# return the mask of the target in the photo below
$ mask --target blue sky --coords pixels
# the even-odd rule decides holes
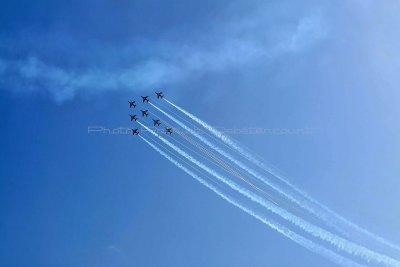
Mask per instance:
[[[327,260],[296,245],[223,201],[166,161],[139,140],[129,136],[89,135],[86,127],[96,125],[110,127],[129,126],[127,100],[163,87],[169,98],[214,125],[228,127],[264,127],[270,129],[312,129],[310,134],[234,135],[237,139],[287,174],[292,182],[331,208],[372,231],[399,243],[400,208],[398,204],[400,137],[399,115],[400,79],[397,72],[400,67],[398,17],[400,6],[394,1],[207,1],[176,1],[73,1],[66,3],[51,1],[16,1],[1,3],[0,28],[0,107],[1,113],[0,216],[0,265],[5,266],[317,266],[333,266]]]

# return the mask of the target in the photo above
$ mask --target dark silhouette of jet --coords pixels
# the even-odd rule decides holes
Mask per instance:
[[[128,101],[129,103],[129,107],[132,108],[132,107],[135,108],[136,106],[136,105],[135,101]]]
[[[130,120],[132,121],[134,121],[132,120],[137,121],[137,115],[133,114],[135,115],[130,115]]]
[[[149,115],[148,110],[141,110],[141,111],[143,118],[144,116],[147,117]]]
[[[165,130],[166,134],[170,134],[171,136],[172,132],[172,128],[166,128]]]
[[[140,96],[142,97],[142,101],[143,103],[147,102],[148,104],[149,100],[149,96]]]
[[[153,119],[153,122],[154,126],[160,126],[161,124],[160,120],[158,119]]]
[[[139,135],[139,129],[135,128],[137,129],[131,129],[132,131],[132,135]]]
[[[160,98],[162,99],[164,97],[163,92],[159,91],[161,92],[155,92],[155,93],[157,97],[157,99],[161,99]]]

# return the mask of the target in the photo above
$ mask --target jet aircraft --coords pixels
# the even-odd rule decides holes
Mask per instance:
[[[149,115],[148,110],[141,110],[141,111],[143,118],[144,116],[147,117]]]
[[[133,114],[134,115],[130,115],[130,120],[132,121],[134,121],[132,120],[137,121],[137,115]]]
[[[142,97],[142,101],[143,103],[147,102],[148,104],[149,100],[149,96],[140,96]]]
[[[129,107],[132,108],[132,107],[135,108],[136,106],[136,105],[135,101],[128,101],[129,103]]]
[[[137,129],[131,129],[132,131],[132,135],[139,135],[139,129],[135,128]]]
[[[154,126],[160,126],[161,124],[160,120],[158,119],[153,119],[153,122]]]
[[[163,92],[159,91],[161,92],[155,92],[155,93],[157,97],[157,99],[161,99],[160,98],[162,99],[164,97]]]
[[[170,134],[171,136],[172,132],[172,128],[166,128],[165,130],[166,134]]]

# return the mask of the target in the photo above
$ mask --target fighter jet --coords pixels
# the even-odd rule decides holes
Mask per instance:
[[[158,119],[153,119],[153,122],[154,126],[160,126],[161,124],[160,120]]]
[[[170,134],[171,136],[172,132],[172,128],[166,128],[165,130],[166,134]]]
[[[142,116],[145,117],[143,116],[147,117],[149,114],[148,115],[148,110],[141,110]]]
[[[135,115],[130,115],[130,120],[132,121],[134,121],[132,120],[137,121],[137,115],[133,114]]]
[[[155,93],[157,97],[157,99],[163,98],[164,97],[163,92],[159,91],[161,92],[155,92]]]
[[[132,135],[139,135],[139,129],[135,128],[137,129],[131,129],[132,131]]]
[[[140,96],[142,97],[142,101],[143,103],[147,102],[148,104],[149,100],[149,98],[148,100],[149,96]]]
[[[129,103],[129,107],[132,108],[132,107],[135,108],[136,106],[136,105],[135,101],[128,101]]]

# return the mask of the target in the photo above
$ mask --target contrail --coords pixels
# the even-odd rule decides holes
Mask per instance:
[[[197,143],[189,137],[182,133],[177,131],[178,134],[194,146],[201,150],[218,164],[218,166],[224,169],[228,172],[237,177],[241,179],[254,188],[267,196],[267,198],[273,202],[278,205],[274,197],[245,178],[236,170],[228,164],[224,162],[211,152]],[[152,106],[190,133],[194,135],[204,143],[224,156],[228,157],[232,161],[237,164],[243,169],[252,175],[259,179],[263,179],[253,171],[240,162],[239,162],[220,148],[214,145],[206,139],[174,117],[155,105],[150,103]],[[272,188],[277,190],[273,185]],[[168,127],[171,127],[167,122]],[[302,211],[296,210],[300,213]],[[264,182],[267,183],[267,181]]]
[[[245,158],[265,171],[271,174],[277,178],[288,186],[297,193],[299,194],[309,202],[317,206],[319,210],[318,216],[326,222],[344,225],[358,232],[363,234],[376,241],[400,252],[400,247],[397,245],[363,228],[348,220],[342,216],[338,214],[326,206],[314,199],[305,192],[289,182],[289,181],[277,172],[267,166],[244,149],[236,142],[227,136],[217,130],[202,120],[180,107],[168,100],[164,98],[165,101],[190,118],[202,126],[223,142],[241,154]],[[303,205],[306,205],[304,202]],[[308,204],[307,206],[310,208]]]
[[[187,168],[171,157],[151,142],[142,136],[138,136],[147,143],[151,147],[168,160],[180,169],[185,172],[200,183],[215,193],[220,197],[229,203],[245,212],[286,237],[309,250],[313,252],[323,256],[336,263],[345,266],[358,267],[363,266],[330,250],[325,248],[302,236],[279,224],[269,220],[264,216],[259,214],[252,210],[244,206],[196,174]]]
[[[266,177],[260,174],[254,170],[250,168],[240,161],[236,159],[230,154],[221,148],[211,142],[206,138],[201,135],[194,130],[187,126],[182,122],[160,108],[155,105],[151,103],[150,104],[160,112],[173,121],[181,127],[193,135],[205,144],[213,149],[225,157],[245,171],[256,178],[272,188],[287,198],[294,203],[308,211],[318,218],[322,220],[329,225],[336,229],[335,225],[334,225],[328,220],[323,216],[322,216],[306,203],[300,201],[271,181]]]
[[[298,217],[275,205],[256,194],[221,175],[200,162],[149,128],[145,125],[138,121],[139,124],[152,134],[160,139],[164,143],[180,154],[182,156],[222,182],[226,184],[236,191],[242,194],[248,198],[264,207],[275,214],[290,222],[312,235],[326,241],[340,249],[357,256],[360,256],[369,261],[373,260],[379,263],[382,263],[388,266],[400,266],[400,262],[385,255],[373,251],[333,234]]]
[[[228,172],[235,176],[239,177],[245,181],[247,183],[249,183],[249,185],[254,186],[253,184],[247,181],[240,174],[239,172],[232,167],[220,159],[215,155],[207,149],[197,143],[189,137],[183,133],[177,130],[175,130],[175,132],[188,142],[208,156],[210,161],[214,163]],[[170,137],[180,144],[188,149],[188,147],[177,141],[174,137]],[[173,127],[168,123],[164,121],[162,122],[168,127]],[[154,115],[157,119],[161,119],[159,117]],[[154,105],[150,103],[152,105],[155,107]]]
[[[246,177],[245,177],[237,170],[219,158],[213,153],[206,148],[202,146],[183,133],[179,131],[174,131],[179,135],[188,142],[208,156],[207,160],[215,164],[219,167],[223,169],[234,176],[240,179],[244,182],[249,185],[256,190],[265,195],[266,198],[278,206],[277,200],[270,194],[253,183]],[[175,139],[176,138],[170,137],[176,142],[198,155],[200,154],[198,153]],[[165,121],[162,122],[168,126],[166,127],[173,127]],[[154,116],[158,119],[161,119],[157,116]],[[150,103],[152,105],[156,108],[156,106]]]
[[[249,181],[248,180],[248,179],[232,168],[227,164],[218,158],[213,154],[189,138],[185,136],[184,135],[185,140],[186,140],[194,146],[196,147],[215,161],[225,170],[234,176],[240,179],[253,188],[266,196],[267,199],[277,205],[279,205],[270,194],[257,186],[253,183]]]

